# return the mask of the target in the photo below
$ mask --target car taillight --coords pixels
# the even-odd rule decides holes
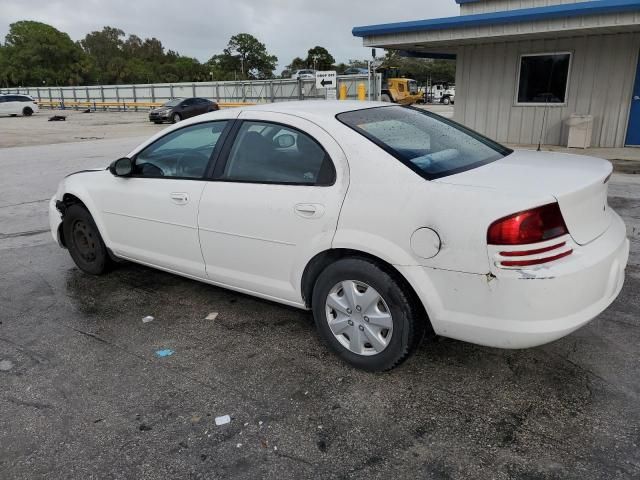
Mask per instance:
[[[499,219],[492,223],[487,232],[487,241],[489,245],[512,246],[530,245],[546,241],[569,234],[557,202],[517,213]],[[521,267],[537,265],[561,259],[571,254],[574,250],[568,246],[566,241],[561,241],[557,243],[536,248],[507,249],[498,253],[496,265],[503,267]]]
[[[552,239],[569,233],[557,203],[552,203],[542,206],[513,214],[495,221],[490,226],[487,233],[487,242],[492,245],[527,245]]]

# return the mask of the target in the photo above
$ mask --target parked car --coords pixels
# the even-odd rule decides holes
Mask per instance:
[[[20,115],[29,116],[40,111],[36,100],[31,96],[19,94],[0,94],[0,115],[6,115],[15,116]]]
[[[291,78],[294,79],[314,79],[315,77],[316,71],[312,69],[300,69],[302,70],[297,70],[292,73]]]
[[[174,123],[201,114],[219,110],[219,107],[217,103],[204,98],[195,97],[193,98],[178,98],[170,100],[160,107],[151,110],[149,114],[149,120],[158,124],[167,121]]]
[[[624,222],[607,204],[607,187],[613,166],[598,158],[549,152],[513,151],[458,124],[427,111],[380,102],[303,102],[279,103],[213,112],[165,129],[104,169],[78,172],[63,179],[48,207],[52,235],[84,273],[104,274],[121,258],[287,305],[312,310],[320,336],[343,360],[371,372],[393,368],[413,352],[426,333],[502,348],[526,348],[550,342],[580,328],[605,309],[621,291],[629,250]]]
[[[350,67],[343,72],[343,75],[368,75],[369,72],[367,68],[354,67]]]

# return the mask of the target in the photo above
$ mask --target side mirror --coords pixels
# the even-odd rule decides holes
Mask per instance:
[[[113,161],[108,170],[115,176],[125,177],[131,175],[133,171],[133,164],[131,159],[127,157],[124,157]]]
[[[292,147],[295,143],[295,138],[293,135],[287,134],[283,134],[279,136],[275,138],[275,140],[279,148],[287,148]]]

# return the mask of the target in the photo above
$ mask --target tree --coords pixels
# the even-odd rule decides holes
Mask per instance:
[[[238,76],[243,79],[248,78],[259,79],[272,78],[275,67],[278,60],[276,56],[268,54],[266,46],[255,37],[246,33],[241,33],[231,37],[227,46],[223,52],[223,56],[230,57],[236,57],[240,68]],[[225,66],[238,66],[228,58],[219,63]]]
[[[455,80],[455,61],[451,60],[441,60],[401,57],[397,51],[388,50],[383,59],[383,65],[387,67],[397,67],[402,75],[416,80],[421,84],[425,83],[429,80],[433,83],[453,83]]]
[[[124,42],[123,38],[125,34],[121,29],[106,26],[100,31],[95,31],[87,34],[80,44],[86,54],[91,58],[93,65],[91,76],[93,80],[103,83],[119,83],[122,79],[124,60],[125,55],[123,51]],[[133,48],[130,44],[128,48]]]
[[[308,54],[306,60],[306,64],[311,68],[318,70],[331,70],[335,61],[334,57],[323,47],[319,46],[316,46],[308,50]]]
[[[79,83],[82,79],[83,69],[83,52],[70,38],[67,34],[60,31],[49,25],[40,22],[30,21],[20,21],[10,25],[10,29],[5,38],[5,42],[0,58],[2,81],[5,85],[66,85]]]

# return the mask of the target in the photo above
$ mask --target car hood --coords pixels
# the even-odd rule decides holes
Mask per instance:
[[[603,233],[609,225],[610,217],[607,213],[607,182],[612,172],[612,164],[604,159],[580,155],[522,150],[518,150],[501,159],[486,165],[457,174],[435,180],[440,183],[471,186],[492,189],[510,194],[544,198],[554,197],[559,205],[569,232],[578,244],[587,244]]]

